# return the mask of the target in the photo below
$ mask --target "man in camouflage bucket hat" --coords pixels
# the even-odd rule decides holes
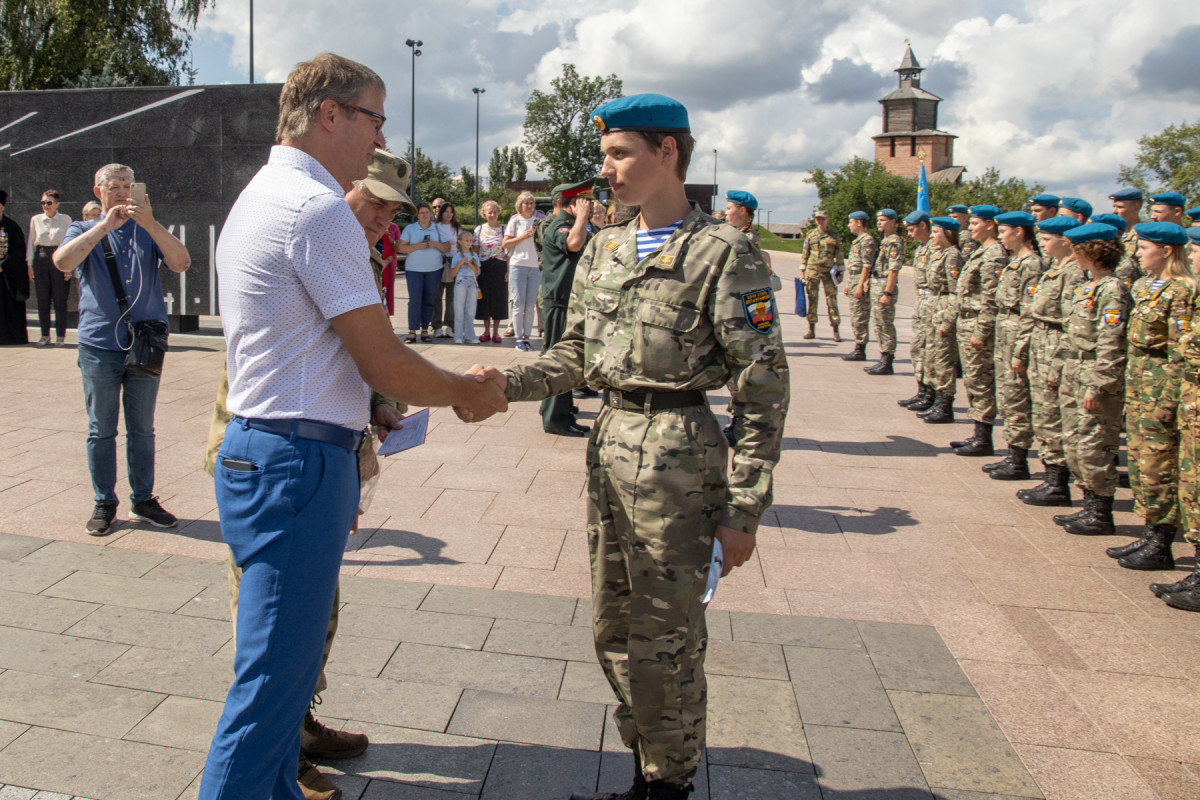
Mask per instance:
[[[621,799],[684,800],[705,747],[706,684],[703,669],[706,640],[704,593],[714,539],[723,543],[725,572],[752,557],[759,520],[771,501],[771,476],[778,459],[789,396],[788,370],[766,263],[745,236],[688,204],[682,183],[694,144],[682,105],[661,95],[638,95],[607,103],[593,112],[605,157],[603,171],[620,203],[640,205],[640,216],[627,224],[606,227],[592,239],[579,263],[564,338],[535,362],[505,370],[509,400],[536,400],[588,384],[605,389],[604,402],[588,446],[588,524],[592,569],[594,634],[598,658],[617,697],[616,725],[637,763],[633,785]],[[728,447],[704,393],[733,381],[737,422],[731,472]],[[576,793],[575,799],[616,798],[615,794]]]

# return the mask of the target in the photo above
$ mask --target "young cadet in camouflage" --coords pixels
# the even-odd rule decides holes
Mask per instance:
[[[1116,276],[1124,282],[1127,288],[1132,289],[1134,283],[1145,274],[1141,269],[1137,251],[1138,240],[1135,232],[1129,228],[1128,221],[1118,214],[1103,213],[1093,215],[1090,221],[1096,223],[1110,225],[1119,231],[1123,251],[1121,260],[1115,272]]]
[[[1084,493],[1084,508],[1080,513],[1055,517],[1068,533],[1086,535],[1113,534],[1112,501],[1118,484],[1115,463],[1121,433],[1127,344],[1126,329],[1132,304],[1130,292],[1113,272],[1123,253],[1115,227],[1089,223],[1067,230],[1065,235],[1072,244],[1077,263],[1091,278],[1074,290],[1070,314],[1066,319],[1063,353],[1067,363],[1077,365],[1073,382],[1065,376],[1060,398],[1063,422],[1063,439],[1068,464]]]
[[[846,264],[844,280],[845,286],[844,293],[849,299],[851,325],[855,343],[854,350],[841,358],[848,361],[865,361],[867,344],[869,340],[869,325],[871,309],[870,294],[870,274],[876,260],[878,249],[876,242],[866,229],[869,218],[865,212],[855,211],[850,214],[848,223],[851,234],[855,236]]]
[[[998,412],[1004,420],[1003,430],[1009,452],[1004,460],[983,466],[984,471],[996,480],[1024,480],[1030,477],[1026,455],[1033,442],[1031,390],[1028,375],[1029,349],[1033,325],[1031,306],[1044,265],[1036,244],[1033,215],[1022,211],[997,215],[999,242],[1010,255],[999,279],[996,295],[997,311],[995,354],[996,393]]]
[[[924,380],[934,393],[934,400],[931,406],[918,414],[927,424],[944,424],[953,422],[953,405],[955,394],[957,351],[956,325],[957,321],[957,283],[961,272],[962,260],[957,244],[960,224],[951,217],[939,217],[931,219],[930,258],[926,266],[926,280],[931,305],[930,326],[923,366]]]
[[[638,768],[628,797],[685,800],[705,745],[706,685],[703,668],[706,634],[703,594],[715,537],[723,544],[726,570],[751,557],[758,522],[771,501],[772,471],[778,460],[789,395],[789,375],[766,263],[743,235],[688,204],[682,185],[693,144],[684,107],[662,95],[636,95],[609,102],[593,112],[605,156],[603,172],[621,203],[640,205],[642,214],[628,224],[608,226],[593,237],[579,265],[563,340],[533,362],[505,370],[508,398],[531,401],[586,384],[605,388],[605,399],[587,449],[588,531],[592,566],[593,626],[597,655],[618,701],[614,719],[624,742],[633,750]],[[740,421],[732,456],[704,394],[731,381],[738,389],[733,399]],[[575,798],[617,797],[576,793]]]
[[[905,247],[902,239],[897,232],[898,216],[893,209],[882,209],[877,213],[876,226],[882,235],[875,263],[871,273],[871,321],[877,332],[881,354],[880,360],[870,367],[865,367],[863,371],[873,375],[890,375],[894,373],[893,361],[897,343],[895,324],[895,305],[898,295],[898,277],[903,264]]]
[[[996,206],[981,205],[970,208],[970,235],[980,245],[966,260],[957,286],[957,332],[964,384],[970,405],[969,417],[974,423],[974,434],[965,441],[950,443],[956,454],[966,456],[993,455],[992,428],[996,412],[994,348],[996,313],[996,291],[999,277],[1008,261],[1007,253],[997,240],[995,218],[1000,212]]]
[[[804,285],[806,294],[808,331],[803,338],[813,340],[818,317],[817,306],[821,289],[824,288],[828,318],[833,330],[833,341],[840,342],[840,314],[837,298],[837,289],[831,274],[834,265],[844,269],[844,256],[841,242],[828,228],[828,213],[818,210],[815,215],[816,227],[809,231],[804,240],[803,251],[805,259]]]
[[[897,402],[901,406],[918,412],[926,410],[933,404],[933,391],[924,381],[924,359],[929,346],[932,313],[936,302],[927,286],[927,266],[933,252],[928,242],[930,235],[930,217],[925,211],[915,211],[906,216],[904,220],[909,237],[918,243],[913,255],[913,268],[915,295],[910,349],[913,372],[918,382],[918,393],[911,398]]]
[[[1191,611],[1200,611],[1200,331],[1193,325],[1200,310],[1200,293],[1196,293],[1191,314],[1178,317],[1179,337],[1175,348],[1180,364],[1180,394],[1177,421],[1180,437],[1179,464],[1179,500],[1185,541],[1194,546],[1196,556],[1194,570],[1180,581],[1170,584],[1153,583],[1148,588],[1170,606]],[[1191,246],[1191,267],[1194,275],[1200,266],[1200,227],[1194,226],[1186,229],[1187,246]]]
[[[964,263],[968,260],[971,255],[979,248],[979,242],[972,238],[969,231],[970,210],[966,205],[952,205],[947,208],[947,214],[960,223],[959,246]]]
[[[1037,285],[1030,309],[1033,325],[1030,342],[1028,367],[1032,405],[1032,423],[1040,457],[1045,469],[1045,480],[1035,488],[1018,490],[1017,497],[1027,504],[1043,506],[1070,506],[1069,473],[1064,449],[1059,387],[1063,385],[1064,364],[1060,353],[1063,334],[1064,306],[1075,281],[1082,277],[1071,251],[1070,243],[1063,235],[1068,229],[1081,225],[1078,221],[1067,217],[1051,216],[1037,224],[1042,254],[1050,263]]]
[[[1140,538],[1125,546],[1107,549],[1108,556],[1117,558],[1120,566],[1132,569],[1172,569],[1175,562],[1170,548],[1180,521],[1178,495],[1180,438],[1177,420],[1182,355],[1177,344],[1185,326],[1190,325],[1195,284],[1181,244],[1172,245],[1169,241],[1184,242],[1187,234],[1177,224],[1149,223],[1138,226],[1141,252],[1147,274],[1133,285],[1134,306],[1127,329],[1128,351],[1125,411],[1129,474],[1136,512],[1145,519],[1145,528]]]

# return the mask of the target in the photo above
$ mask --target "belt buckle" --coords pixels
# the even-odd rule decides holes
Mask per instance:
[[[613,408],[618,409],[622,408],[622,394],[620,390],[610,389],[608,392],[608,405]]]

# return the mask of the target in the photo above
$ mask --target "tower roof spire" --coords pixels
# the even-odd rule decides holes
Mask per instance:
[[[910,41],[906,40],[906,51],[900,65],[895,71],[899,72],[910,71],[918,71],[923,70],[916,58],[913,52]]]

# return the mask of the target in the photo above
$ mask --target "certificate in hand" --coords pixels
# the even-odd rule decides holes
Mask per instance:
[[[429,416],[429,409],[424,409],[403,419],[399,428],[392,430],[381,445],[377,453],[381,456],[388,456],[423,444],[426,438]]]

